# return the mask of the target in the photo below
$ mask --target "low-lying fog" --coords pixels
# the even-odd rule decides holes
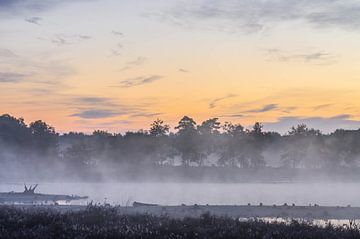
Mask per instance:
[[[226,205],[244,205],[250,203],[255,205],[261,202],[266,205],[281,205],[285,203],[291,204],[302,205],[317,204],[323,206],[360,206],[360,183],[335,183],[239,183],[233,184],[229,183],[225,184],[219,183],[39,183],[37,193],[66,194],[74,194],[84,196],[89,196],[89,199],[81,202],[73,202],[73,204],[85,204],[91,201],[101,203],[107,202],[107,203],[125,206],[130,205],[135,201],[165,205],[179,205],[183,203],[189,205],[195,204]],[[0,192],[17,191],[23,191],[23,183],[5,183],[7,184],[0,184]]]

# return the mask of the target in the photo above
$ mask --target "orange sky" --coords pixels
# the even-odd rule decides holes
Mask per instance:
[[[148,127],[153,120],[160,118],[174,126],[183,115],[189,115],[199,122],[211,117],[218,117],[223,121],[233,121],[248,126],[257,121],[264,122],[266,129],[285,132],[291,124],[304,122],[326,132],[338,128],[359,128],[360,50],[360,18],[354,9],[360,9],[360,2],[347,0],[341,1],[321,0],[317,2],[307,1],[219,1],[207,0],[185,1],[175,0],[135,1],[125,0],[119,1],[111,0],[44,1],[40,3],[34,0],[24,1],[16,0],[12,2],[5,1],[0,7],[0,113],[9,113],[17,117],[24,117],[28,123],[41,118],[61,132],[101,129],[118,132]]]

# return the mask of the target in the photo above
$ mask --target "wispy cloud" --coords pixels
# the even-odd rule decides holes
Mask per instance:
[[[123,115],[124,113],[111,110],[99,109],[88,109],[90,110],[86,110],[73,114],[69,115],[72,117],[77,117],[87,119],[93,119],[110,118],[116,116]]]
[[[136,103],[122,99],[119,103],[119,99],[111,98],[107,97],[87,96],[66,96],[56,102],[60,102],[69,109],[75,111],[69,116],[85,119],[109,118],[121,116],[132,117],[132,118],[141,117],[151,118],[161,114],[161,113],[151,111],[153,104],[148,104],[150,99],[138,100]]]
[[[111,33],[116,36],[121,36],[121,37],[125,35],[123,33],[119,31],[113,30]]]
[[[61,79],[76,74],[76,70],[70,65],[67,60],[62,59],[58,59],[54,60],[51,56],[46,58],[34,56],[31,58],[16,54],[9,50],[4,49],[0,49],[0,61],[2,69],[6,69],[6,71],[3,70],[2,75],[2,81],[13,82],[24,82],[26,78],[26,83],[35,83],[51,85],[54,87],[54,85],[59,83]]]
[[[184,73],[188,73],[189,71],[183,68],[179,68],[178,71]]]
[[[0,83],[17,83],[23,81],[26,77],[26,75],[18,73],[8,72],[0,72]]]
[[[217,98],[210,101],[208,105],[210,109],[212,109],[218,106],[217,105],[217,104],[222,101],[227,99],[236,97],[238,95],[233,94],[229,94],[223,97]]]
[[[112,99],[103,97],[79,97],[75,98],[72,98],[71,100],[76,103],[81,104],[86,104],[90,105],[99,104],[113,104],[112,101]]]
[[[246,115],[240,114],[226,114],[218,116],[220,118],[241,118],[246,117]]]
[[[281,108],[282,112],[286,113],[290,113],[299,108],[295,106],[291,106],[287,107]]]
[[[147,58],[145,57],[138,57],[134,60],[126,62],[125,66],[119,70],[122,71],[123,71],[131,69],[131,68],[140,66],[144,64],[147,60]]]
[[[132,122],[128,120],[112,120],[114,121],[104,122],[100,122],[95,125],[102,127],[105,126],[103,127],[109,126],[113,126],[126,124],[130,124]]]
[[[111,56],[119,56],[121,55],[121,51],[124,47],[122,43],[118,43],[115,48],[114,48],[110,50],[111,52]],[[126,65],[124,68],[123,66],[123,69],[127,67]]]
[[[122,43],[120,41],[114,48],[110,50],[111,52],[111,56],[119,56],[121,55],[121,51],[124,47]],[[123,38],[124,36],[125,35],[121,32],[116,30],[114,30],[110,32],[112,33],[111,34],[115,36],[118,40],[118,38]],[[121,69],[126,70],[131,67],[130,66],[126,66]]]
[[[130,115],[130,117],[137,117],[152,118],[163,114],[161,113],[154,113],[140,112],[142,113],[138,113]]]
[[[277,24],[294,21],[301,21],[310,26],[315,27],[327,28],[360,29],[360,2],[356,0],[319,0],[315,1],[311,0],[292,1],[286,0],[267,1],[259,0],[229,0],[225,1],[211,0],[188,1],[185,0],[181,1],[177,1],[175,6],[161,15],[161,19],[167,19],[179,25],[193,25],[207,23],[214,25],[214,20],[223,26],[222,29],[229,27],[233,30],[251,33],[262,31],[264,29],[268,29]]]
[[[128,79],[120,82],[120,87],[125,88],[126,88],[143,85],[145,84],[149,84],[153,82],[157,81],[163,78],[163,76],[157,75],[154,75],[150,76],[144,76],[133,78]]]
[[[77,35],[80,39],[87,40],[92,39],[92,37],[87,35],[83,35],[79,34],[81,35]]]
[[[58,7],[58,6],[66,4],[70,4],[76,2],[90,2],[93,0],[0,0],[0,12],[2,12],[1,16],[0,14],[0,18],[2,17],[6,17],[12,15],[12,16],[22,14],[26,14],[37,13]]]
[[[115,49],[111,49],[110,52],[111,52],[111,56],[120,56],[121,54],[121,52],[120,51],[116,49],[115,51]]]
[[[7,49],[0,48],[0,58],[3,57],[3,58],[7,58],[16,57],[17,55],[11,51]]]
[[[31,24],[40,25],[40,23],[42,20],[42,18],[40,17],[33,17],[29,18],[26,18],[25,21],[31,23]]]
[[[242,112],[245,113],[262,113],[274,110],[279,108],[278,105],[279,104],[267,104],[260,108],[252,109]]]
[[[71,35],[61,34],[57,34],[50,40],[51,42],[60,46],[75,44],[81,43],[81,42],[92,39],[92,37],[87,35],[77,34]]]
[[[112,100],[108,98],[98,97],[80,97],[78,98],[72,99],[76,102],[78,102],[88,104],[93,104],[104,103],[108,103]]]
[[[70,109],[73,109],[80,112],[75,114],[80,114],[83,112],[90,113],[94,110],[99,111],[110,112],[108,111],[124,114],[128,114],[136,112],[142,107],[137,107],[124,104],[118,103],[116,99],[107,97],[85,96],[73,97],[75,96],[65,96],[60,101]]]
[[[333,105],[331,104],[321,104],[323,105],[318,105],[313,107],[314,110],[318,110],[327,108]]]
[[[135,60],[127,62],[127,65],[132,66],[138,66],[143,64],[147,59],[146,57],[139,57],[135,59]]]
[[[266,50],[269,60],[285,62],[298,62],[313,63],[322,65],[326,65],[333,64],[337,62],[337,56],[327,52],[321,51],[310,52],[302,53],[291,53],[283,51],[279,49],[270,49]]]
[[[56,36],[55,38],[51,40],[51,42],[57,44],[59,46],[67,45],[72,44],[64,38],[59,36]]]
[[[29,1],[17,0],[1,0],[0,3],[0,10],[7,11],[15,12],[16,13],[24,11],[37,11],[42,10],[49,7],[49,1],[27,0]]]

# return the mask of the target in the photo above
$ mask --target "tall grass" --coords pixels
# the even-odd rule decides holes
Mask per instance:
[[[161,217],[157,217],[149,215],[120,215],[116,207],[102,206],[88,206],[86,210],[82,211],[61,213],[50,209],[26,210],[5,206],[0,208],[0,238],[35,238],[39,239],[44,238],[247,238],[251,239],[260,238],[315,238],[317,239],[360,238],[360,230],[356,225],[352,225],[345,227],[329,225],[322,227],[305,222],[292,221],[291,223],[273,223],[261,221],[241,221],[237,219],[222,217],[216,217],[206,214],[198,218],[171,219],[165,216]]]

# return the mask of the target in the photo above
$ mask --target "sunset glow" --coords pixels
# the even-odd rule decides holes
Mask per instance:
[[[290,126],[302,122],[326,132],[339,128],[360,128],[360,120],[360,2],[353,0],[332,1],[288,0],[267,1],[253,0],[236,1],[197,0],[193,1],[177,0],[134,1],[130,0],[78,0],[74,1],[40,0],[19,1],[0,0],[0,112],[24,118],[27,123],[41,118],[61,132],[75,131],[92,132],[96,128],[116,132],[149,128],[151,122],[159,117],[174,127],[184,114],[193,117],[198,123],[212,117],[219,117],[221,122],[230,121],[248,126],[257,121],[264,123],[265,129],[286,132]]]

